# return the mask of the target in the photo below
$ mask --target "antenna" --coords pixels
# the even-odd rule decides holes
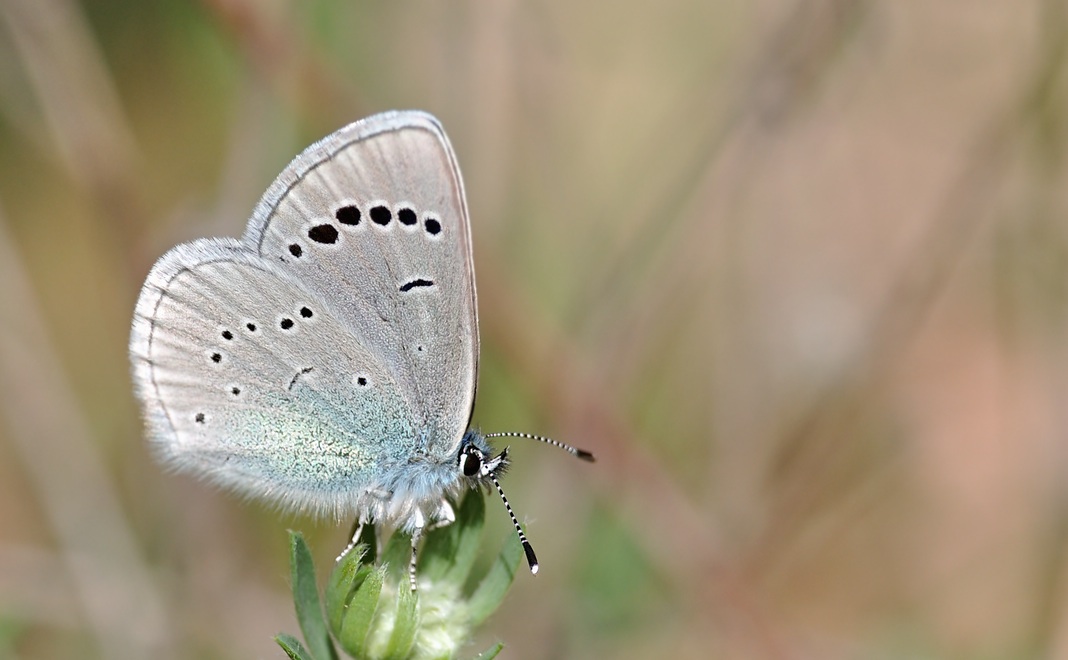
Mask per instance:
[[[501,498],[512,521],[523,548],[532,574],[536,575],[539,569],[539,565],[533,549],[531,545],[528,541],[515,515],[495,474],[491,470],[488,474]]]
[[[489,477],[503,502],[523,548],[532,574],[537,575],[539,568],[538,561],[533,549],[521,527],[500,484],[496,473],[498,469],[503,470],[508,466],[507,451],[506,447],[498,456],[490,460],[483,460],[481,451],[474,449],[478,456],[480,471],[483,477]],[[579,458],[593,463],[595,459],[592,453],[546,437],[533,434],[518,432],[500,432],[496,433],[485,434],[483,438],[515,437],[536,440],[562,449]]]
[[[506,437],[516,437],[535,440],[551,445],[564,450],[576,457],[589,462],[595,462],[595,458],[592,453],[558,441],[542,436],[528,433],[518,432],[500,432],[486,434],[483,436],[487,438]],[[503,499],[503,492],[501,494]]]

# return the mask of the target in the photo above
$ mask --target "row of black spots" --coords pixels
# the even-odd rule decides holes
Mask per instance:
[[[392,210],[384,205],[376,205],[371,208],[368,214],[372,223],[385,227],[389,225],[395,216]],[[413,209],[407,206],[403,206],[396,211],[395,217],[400,224],[407,227],[413,227],[418,224],[418,215]],[[440,221],[432,214],[428,214],[424,219],[423,227],[429,236],[437,236],[442,230]],[[347,216],[359,215],[359,209],[352,205],[341,207],[335,215],[337,217],[344,211]],[[354,213],[346,209],[353,209]]]
[[[338,230],[332,223],[320,223],[309,228],[305,234],[312,242],[324,245],[332,245],[337,243],[340,237]],[[353,227],[359,225],[364,216],[359,207],[354,205],[348,205],[337,208],[335,219],[342,225]],[[384,205],[374,205],[368,212],[371,222],[382,227],[386,227],[393,221],[394,213],[390,208]],[[403,226],[412,227],[418,223],[418,217],[414,209],[404,206],[397,210],[396,218]],[[441,220],[429,213],[423,220],[423,228],[430,237],[437,237],[442,231]],[[296,258],[302,258],[305,250],[299,242],[293,242],[288,245],[289,254]]]
[[[415,226],[418,222],[418,216],[415,210],[407,206],[402,206],[394,212],[387,206],[380,203],[371,207],[367,213],[372,223],[382,227],[388,226],[395,217],[400,224],[409,227]],[[364,214],[358,206],[350,204],[338,208],[335,213],[335,217],[340,224],[350,226],[357,226],[364,219]],[[424,228],[429,234],[434,235],[440,233],[442,228],[439,220],[432,214],[427,214],[424,223]],[[321,225],[312,229],[318,229]]]
[[[298,313],[302,319],[309,320],[313,318],[315,314],[309,306],[305,305],[299,308]],[[287,316],[280,317],[279,327],[284,330],[291,329],[294,325],[293,319]],[[255,333],[260,329],[254,321],[247,321],[244,326],[249,333]],[[228,341],[232,341],[234,337],[233,333],[228,329],[224,329],[221,333],[222,338]]]
[[[278,328],[283,331],[288,331],[294,328],[296,324],[295,319],[288,316],[281,316],[278,321]],[[315,312],[307,305],[302,305],[297,313],[303,321],[312,321],[315,317]],[[212,351],[209,355],[210,361],[215,364],[221,364],[224,359],[224,354],[220,351]],[[235,337],[234,333],[229,328],[225,328],[220,331],[221,338],[227,342],[233,341]],[[257,333],[260,329],[258,325],[253,321],[247,321],[243,324],[246,331],[251,334]]]
[[[216,365],[222,365],[227,358],[224,352],[220,350],[213,350],[207,354],[210,362]],[[302,305],[298,310],[298,315],[304,320],[312,320],[315,316],[314,310],[307,305]],[[278,325],[281,330],[287,331],[295,327],[295,321],[287,316],[279,318]],[[246,320],[243,324],[244,329],[250,334],[254,334],[260,332],[260,326],[252,320]],[[226,342],[232,342],[235,338],[234,331],[228,328],[224,328],[220,330],[220,337]],[[240,397],[243,388],[235,384],[227,387],[228,393],[233,397]],[[197,412],[194,416],[194,421],[199,424],[207,424],[207,416],[202,412]]]
[[[241,386],[237,384],[230,384],[226,388],[229,395],[234,398],[240,397],[243,391]],[[221,364],[224,360],[224,353],[217,351],[212,351],[209,356],[210,361],[215,364]],[[283,330],[287,330],[293,327],[295,322],[286,316],[279,320],[279,327]],[[301,317],[306,320],[314,317],[314,313],[310,307],[302,306],[298,312]],[[306,367],[296,374],[288,387],[292,388],[300,377],[311,372],[312,367]],[[194,416],[194,421],[199,424],[206,424],[208,420],[205,412],[197,412]],[[229,341],[233,340],[233,333],[227,329],[223,329],[221,334],[225,340]],[[251,322],[246,325],[252,332],[258,328]],[[361,385],[367,385],[366,379],[361,379]]]

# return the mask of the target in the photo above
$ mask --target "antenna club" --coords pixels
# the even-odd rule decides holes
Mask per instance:
[[[530,570],[533,575],[537,575],[539,570],[539,563],[532,547],[528,542],[524,542],[523,546]]]
[[[595,462],[595,457],[591,452],[563,443],[547,437],[523,432],[498,432],[483,435],[485,438],[508,437],[516,437],[534,440],[541,442],[560,448],[581,459],[590,462]]]

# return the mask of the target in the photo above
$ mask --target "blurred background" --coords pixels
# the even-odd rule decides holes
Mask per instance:
[[[277,173],[306,145],[352,120],[390,108],[422,108],[443,120],[463,169],[472,216],[484,354],[475,421],[484,430],[541,432],[597,452],[591,466],[546,447],[512,441],[515,466],[503,483],[543,562],[537,579],[524,572],[476,642],[505,641],[507,658],[1068,658],[1068,4],[1062,0],[920,3],[867,0],[596,2],[513,0],[350,2],[344,0],[0,0],[0,658],[281,658],[271,636],[297,630],[288,588],[286,527],[307,532],[323,574],[349,530],[273,512],[162,471],[148,456],[130,386],[127,341],[135,297],[153,261],[177,242],[205,235],[239,236],[256,201]],[[487,545],[494,550],[510,532],[505,512],[490,500]]]

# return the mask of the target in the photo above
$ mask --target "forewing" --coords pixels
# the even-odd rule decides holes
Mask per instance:
[[[244,238],[258,253],[335,307],[352,343],[357,343],[388,371],[413,415],[417,434],[410,447],[439,463],[452,458],[469,421],[475,393],[478,350],[476,306],[467,211],[461,179],[452,149],[436,119],[419,111],[381,114],[346,127],[314,145],[297,157],[272,185],[257,208]]]

